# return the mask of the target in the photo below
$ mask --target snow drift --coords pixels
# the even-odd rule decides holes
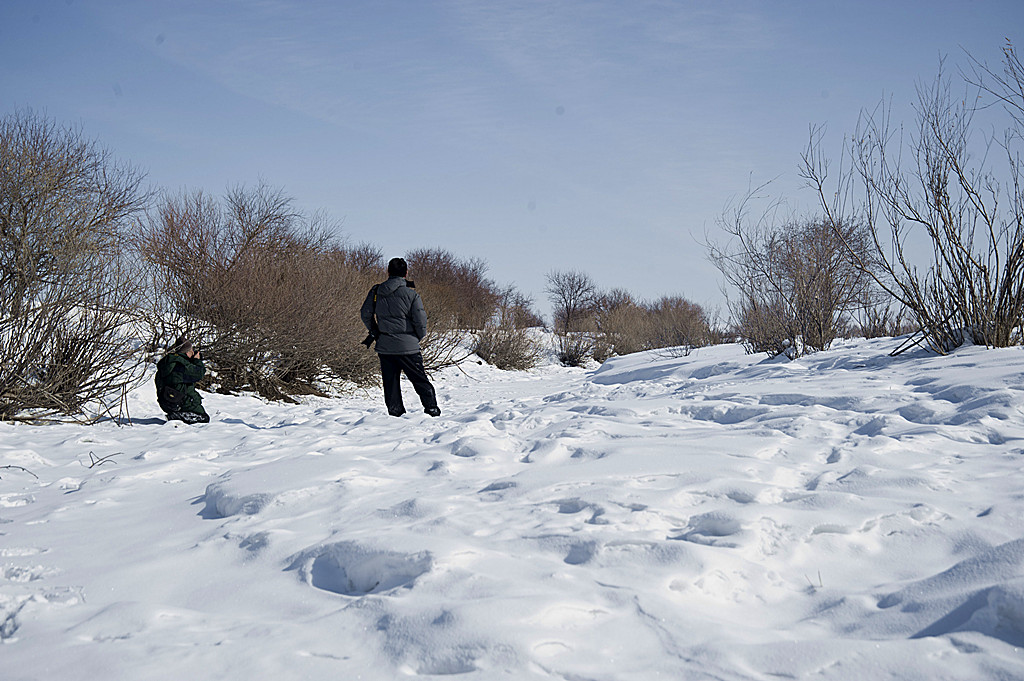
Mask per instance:
[[[951,356],[887,355],[893,341],[853,341],[794,362],[765,361],[732,345],[703,349],[683,358],[647,353],[610,360],[593,373],[550,365],[527,373],[506,373],[473,363],[437,378],[444,417],[388,417],[377,394],[280,406],[248,397],[208,396],[210,425],[163,424],[148,386],[130,398],[136,426],[0,426],[0,463],[24,466],[40,477],[5,470],[0,481],[0,636],[4,679],[169,678],[380,679],[457,674],[466,679],[1016,679],[1024,677],[1024,479],[1024,350],[965,348]]]

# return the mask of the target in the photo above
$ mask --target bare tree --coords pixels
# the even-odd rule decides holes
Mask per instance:
[[[144,174],[115,160],[108,152],[76,131],[26,109],[0,119],[0,376],[0,420],[32,420],[59,416],[80,416],[88,404],[96,406],[93,417],[122,405],[122,393],[141,377],[141,363],[131,338],[139,295],[138,277],[123,247],[131,220],[143,209],[151,196],[142,186]]]
[[[871,280],[867,272],[873,266],[867,232],[862,224],[852,221],[834,224],[822,219],[794,219],[783,214],[781,201],[772,202],[756,221],[749,218],[748,206],[762,187],[752,191],[735,207],[724,214],[719,224],[730,239],[724,243],[707,241],[709,257],[738,295],[730,302],[738,330],[750,352],[764,352],[772,356],[785,353],[792,357],[828,348],[845,327],[850,313],[856,309],[870,288]]]
[[[582,330],[592,316],[594,305],[598,292],[597,286],[587,273],[576,270],[552,271],[547,276],[547,284],[545,291],[553,307],[555,332],[572,332]]]
[[[963,97],[953,94],[951,80],[943,75],[942,64],[934,83],[918,88],[916,129],[906,141],[884,106],[864,115],[842,156],[836,182],[830,185],[829,164],[821,149],[821,129],[812,130],[810,144],[803,158],[803,174],[819,196],[829,224],[840,225],[856,219],[868,225],[875,257],[881,266],[875,282],[911,312],[932,350],[942,354],[952,351],[968,337],[975,343],[998,347],[1020,343],[1024,296],[1024,196],[1022,185],[1020,152],[1024,120],[1024,70],[1011,44],[1004,49],[1004,70],[1000,75],[972,59],[973,73],[965,78],[971,90]],[[1002,136],[982,140],[975,132],[974,117],[987,94],[989,113],[998,114],[997,104],[1007,118]],[[926,248],[913,246],[923,241]]]
[[[576,270],[550,272],[547,276],[547,284],[545,291],[553,307],[554,329],[556,335],[560,360],[570,366],[579,366],[593,353],[594,307],[598,291],[594,282],[586,273]]]

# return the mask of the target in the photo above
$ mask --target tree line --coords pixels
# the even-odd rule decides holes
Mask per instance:
[[[55,418],[112,415],[123,411],[127,391],[144,378],[146,364],[183,335],[200,346],[211,370],[205,388],[228,393],[246,391],[279,401],[377,381],[376,357],[359,343],[366,334],[357,312],[369,288],[383,277],[385,258],[377,246],[349,243],[326,215],[300,212],[289,195],[266,184],[235,187],[219,198],[202,191],[159,193],[145,185],[145,175],[72,128],[25,109],[0,118],[0,420],[42,421]],[[545,325],[528,295],[512,286],[500,286],[487,276],[487,262],[435,247],[404,254],[430,315],[429,333],[422,343],[425,365],[430,371],[461,362],[472,353],[503,369],[529,369],[539,362],[545,350],[533,328]],[[640,307],[626,295],[599,304],[588,292],[604,335],[594,335],[598,328],[586,327],[587,339],[604,338],[605,354],[652,346],[654,338],[627,341],[612,316]],[[585,329],[574,320],[561,334]]]
[[[60,417],[118,412],[145,371],[145,361],[185,334],[200,344],[212,367],[209,390],[254,392],[270,399],[289,400],[337,386],[375,382],[378,363],[360,344],[365,332],[356,313],[367,291],[384,270],[384,254],[372,244],[350,244],[326,215],[302,213],[287,194],[266,184],[231,189],[221,198],[199,191],[166,194],[144,186],[145,176],[75,130],[26,109],[0,118],[0,420],[42,420]],[[1020,153],[1024,135],[1024,67],[1009,43],[999,71],[971,58],[955,80],[940,71],[932,85],[918,87],[917,121],[905,139],[884,106],[865,113],[840,152],[838,168],[822,148],[823,130],[812,129],[799,172],[819,198],[819,212],[800,219],[786,214],[780,200],[754,216],[755,190],[722,214],[719,239],[706,239],[707,256],[722,274],[730,295],[727,323],[682,296],[644,301],[621,289],[601,290],[588,274],[579,270],[549,272],[545,293],[552,306],[555,351],[567,366],[660,347],[676,352],[736,339],[749,351],[793,357],[827,348],[838,337],[914,334],[934,352],[948,353],[967,340],[996,348],[1020,343],[1024,299],[1024,214]],[[544,324],[528,294],[488,279],[486,262],[435,247],[404,254],[430,315],[430,331],[423,343],[425,365],[431,370],[458,363],[473,353],[502,369],[530,369],[545,350],[533,328]],[[982,138],[973,120],[978,111],[1002,117],[1004,127]]]

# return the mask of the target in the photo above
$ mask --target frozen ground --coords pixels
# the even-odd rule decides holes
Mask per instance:
[[[100,679],[388,679],[458,675],[465,679],[651,680],[908,679],[1022,679],[1024,668],[1024,351],[966,348],[946,358],[922,354],[887,357],[894,340],[852,342],[795,362],[770,362],[731,346],[704,349],[684,359],[645,354],[612,360],[595,373],[548,366],[523,375],[472,364],[437,379],[444,417],[389,418],[376,394],[286,406],[244,397],[206,396],[215,423],[193,427],[162,423],[148,385],[130,397],[134,427],[0,425],[0,462],[33,471],[0,470],[0,676],[6,681]]]

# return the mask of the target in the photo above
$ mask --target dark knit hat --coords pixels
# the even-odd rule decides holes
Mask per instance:
[[[388,264],[388,275],[392,277],[398,276],[399,277],[405,277],[408,271],[408,266],[405,260],[401,258],[392,258]]]

